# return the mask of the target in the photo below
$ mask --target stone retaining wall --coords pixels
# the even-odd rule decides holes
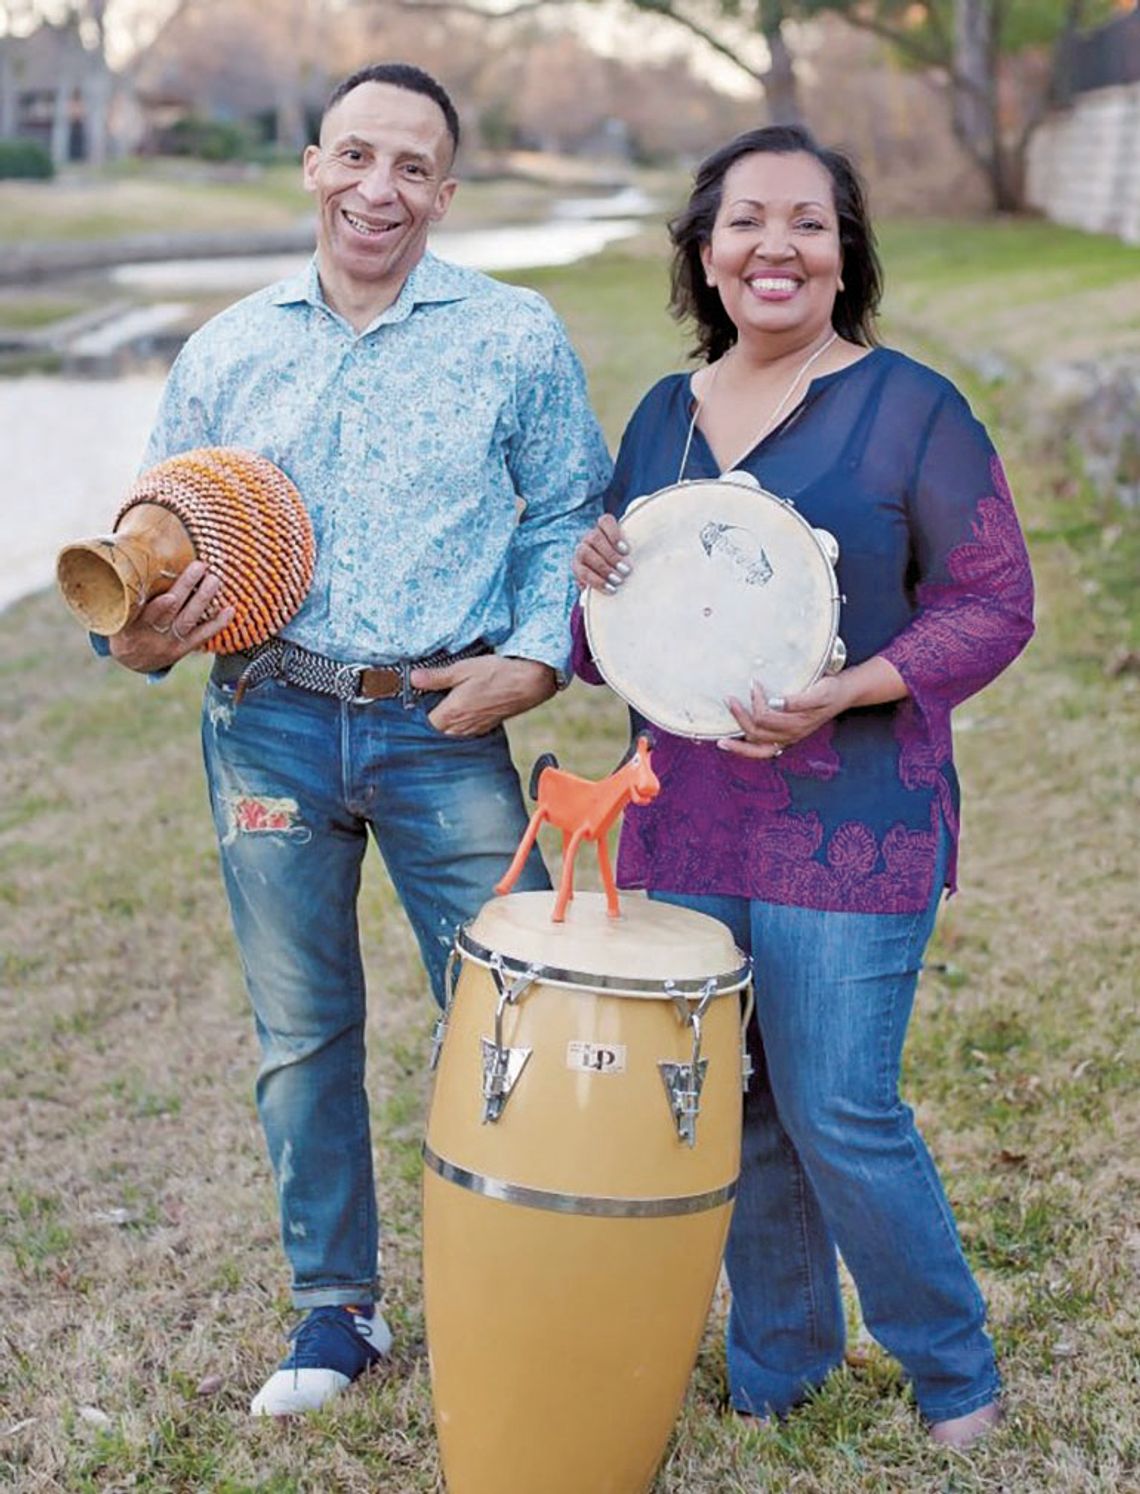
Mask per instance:
[[[1033,135],[1028,156],[1027,201],[1053,221],[1091,232],[1108,233],[1140,245],[1140,82],[1101,88],[1077,95],[1071,107],[1048,118]]]

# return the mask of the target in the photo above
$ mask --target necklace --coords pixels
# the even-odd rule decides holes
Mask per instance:
[[[734,470],[739,462],[753,449],[776,424],[792,396],[806,373],[837,339],[838,335],[834,329],[828,338],[801,364],[783,395],[759,428],[753,438],[736,459],[724,468],[725,472]],[[731,354],[725,354],[714,367],[711,381],[704,400],[696,400],[687,434],[677,481],[682,481],[701,408],[710,400],[721,368]]]

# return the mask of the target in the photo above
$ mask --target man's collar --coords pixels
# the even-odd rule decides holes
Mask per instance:
[[[467,298],[472,292],[470,271],[438,259],[427,250],[406,279],[396,300],[375,318],[364,331],[405,320],[418,304],[451,302]],[[316,254],[304,270],[282,282],[271,303],[281,306],[307,304],[331,312],[320,283]]]

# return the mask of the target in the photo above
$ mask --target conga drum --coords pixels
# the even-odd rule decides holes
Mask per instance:
[[[442,1465],[450,1494],[641,1494],[651,1483],[683,1400],[716,1284],[739,1172],[742,1074],[741,999],[750,971],[725,926],[703,915],[627,895],[619,919],[608,917],[601,894],[577,893],[562,924],[551,923],[554,892],[524,892],[493,900],[458,934],[452,966],[460,971],[444,1017],[424,1152],[424,1291],[430,1366]]]
[[[584,619],[591,650],[606,683],[647,719],[676,735],[697,740],[740,735],[740,727],[724,702],[731,695],[747,705],[754,680],[760,683],[768,697],[791,695],[843,667],[847,653],[838,632],[841,599],[835,571],[839,547],[830,532],[813,527],[789,502],[761,488],[750,473],[733,471],[716,480],[684,481],[633,501],[622,518],[622,531],[631,548],[632,571],[612,596],[589,587],[583,594]]]
[[[316,553],[312,525],[298,491],[287,475],[264,457],[236,448],[197,448],[168,459],[141,475],[120,506],[112,533],[67,545],[57,560],[57,581],[68,607],[90,631],[110,637],[135,619],[150,599],[168,590],[184,567],[197,557],[222,581],[213,611],[232,605],[235,614],[231,622],[203,646],[210,652],[230,653],[254,647],[270,638],[296,614],[311,584]]]

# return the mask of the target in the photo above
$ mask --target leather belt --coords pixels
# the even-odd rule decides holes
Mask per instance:
[[[212,676],[217,684],[236,683],[235,702],[239,704],[247,688],[271,678],[355,704],[399,698],[408,703],[424,694],[409,683],[413,668],[438,668],[491,652],[490,646],[483,639],[452,654],[442,651],[421,658],[376,665],[343,662],[316,653],[281,638],[273,638],[253,649],[216,660]]]

